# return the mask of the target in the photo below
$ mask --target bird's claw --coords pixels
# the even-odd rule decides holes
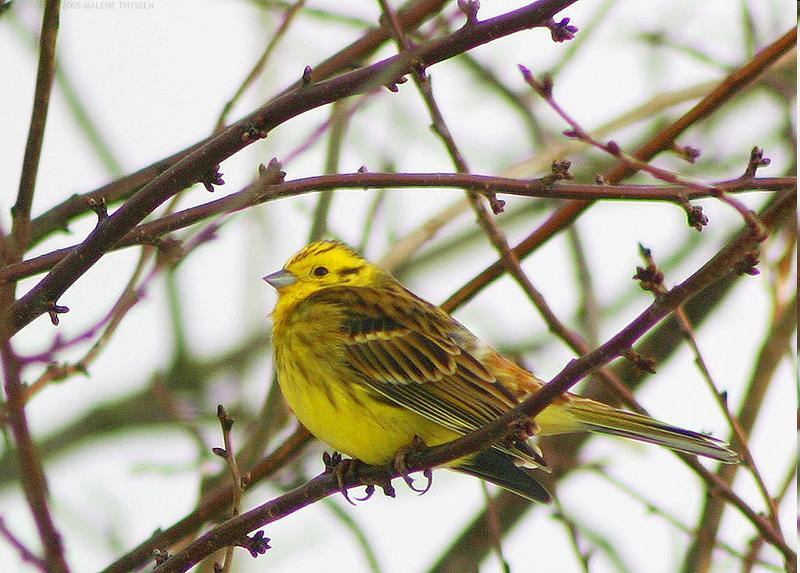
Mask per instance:
[[[331,453],[323,452],[323,461],[325,468],[325,473],[330,473],[335,477],[339,491],[348,503],[352,505],[356,505],[354,501],[350,498],[346,485],[348,474],[353,474],[356,470],[355,468],[357,460],[345,458],[338,452]],[[368,499],[371,493],[364,498]]]
[[[359,466],[363,463],[355,459],[344,458],[339,452],[335,452],[331,455],[326,452],[323,455],[323,462],[325,466],[325,472],[333,474],[335,478],[340,492],[348,503],[352,505],[356,505],[355,501],[362,502],[371,498],[375,491],[375,485],[379,486],[383,490],[384,494],[390,497],[395,497],[395,492],[390,480],[374,480],[370,481],[360,474]],[[348,481],[356,481],[365,485],[365,493],[363,497],[350,498],[346,485]]]
[[[366,486],[364,498],[355,498],[359,501],[366,501],[375,493],[376,486],[380,487],[386,496],[394,498],[396,495],[395,489],[391,484],[391,479],[379,479],[372,477],[368,478],[364,476],[359,476],[359,480]]]
[[[410,475],[406,461],[407,456],[412,453],[418,452],[426,447],[425,443],[419,436],[415,436],[411,444],[406,447],[401,449],[395,454],[392,466],[410,489],[420,495],[428,492],[432,485],[432,468],[427,468],[422,471],[423,475],[427,480],[426,486],[423,489],[417,488],[413,485],[413,479]]]
[[[427,468],[422,471],[423,475],[426,479],[426,484],[424,488],[417,488],[413,485],[414,479],[407,474],[401,474],[401,477],[409,488],[416,493],[422,495],[428,492],[432,486],[432,479],[433,474],[431,468]]]
[[[371,498],[375,490],[375,486],[372,484],[367,484],[365,489],[365,493],[363,497],[359,497],[355,498],[357,502],[362,502],[366,501]]]
[[[391,479],[378,479],[373,476],[368,477],[359,472],[360,460],[345,458],[338,452],[331,454],[325,452],[322,457],[326,473],[330,473],[335,477],[338,489],[348,503],[356,505],[355,501],[362,502],[371,498],[377,486],[381,488],[386,496],[394,498],[397,492],[391,483]],[[411,444],[399,450],[395,455],[391,465],[392,469],[399,475],[410,489],[420,495],[428,492],[432,486],[433,474],[431,467],[421,471],[427,481],[425,487],[421,488],[415,487],[406,460],[409,455],[420,451],[427,446],[419,436],[415,436]],[[351,498],[348,492],[347,483],[359,482],[366,486],[364,497]]]

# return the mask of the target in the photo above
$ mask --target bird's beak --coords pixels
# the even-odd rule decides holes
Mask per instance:
[[[278,290],[296,283],[297,277],[290,272],[284,269],[278,271],[263,277],[264,280],[274,288]]]

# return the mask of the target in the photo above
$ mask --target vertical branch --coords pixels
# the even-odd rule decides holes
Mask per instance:
[[[231,432],[234,421],[227,413],[224,407],[220,404],[217,409],[217,416],[222,430],[223,438],[224,448],[213,448],[214,453],[224,458],[230,470],[232,481],[232,510],[231,515],[234,517],[239,515],[242,495],[243,491],[242,482],[242,478],[236,458],[232,441]],[[230,573],[233,561],[233,553],[235,546],[232,544],[226,547],[223,565],[221,568],[221,573]]]
[[[567,235],[572,253],[577,285],[580,293],[580,300],[577,313],[579,321],[582,325],[587,344],[592,347],[596,347],[599,343],[600,310],[596,296],[591,273],[582,238],[576,225],[571,225],[567,231]]]
[[[12,348],[9,340],[1,340],[0,345],[0,356],[2,360],[4,390],[7,398],[7,419],[15,440],[17,461],[22,478],[20,481],[34,519],[45,554],[46,569],[51,573],[68,573],[69,569],[64,557],[61,536],[55,526],[50,513],[47,500],[47,486],[46,479],[37,450],[29,431],[25,410],[24,386],[19,378],[19,361]]]
[[[797,473],[798,464],[796,458],[791,460],[789,468],[778,490],[778,493],[775,498],[775,504],[779,507],[790,490],[796,491]],[[751,540],[749,552],[745,557],[741,573],[750,573],[755,565],[760,562],[758,557],[765,543],[764,537],[756,536]]]
[[[590,573],[590,559],[592,554],[591,550],[585,552],[581,547],[581,542],[579,529],[575,521],[565,514],[564,509],[558,498],[555,496],[554,501],[556,512],[555,517],[561,521],[565,526],[572,550],[575,556],[575,560],[579,563],[583,573]]]
[[[776,318],[771,327],[757,358],[753,373],[737,416],[739,428],[744,439],[748,438],[753,427],[767,390],[777,367],[785,353],[797,324],[796,306],[797,298],[794,303],[786,306],[782,315]],[[687,573],[707,571],[711,564],[711,549],[721,522],[725,505],[724,500],[714,496],[707,496],[695,538],[684,559],[682,570]],[[717,476],[723,483],[733,484],[739,465],[720,466]],[[740,445],[735,434],[730,439],[735,448]]]
[[[504,532],[500,525],[495,506],[495,499],[490,494],[486,481],[481,481],[482,490],[485,502],[485,513],[487,520],[487,526],[494,551],[504,571],[509,573],[511,570],[510,565],[506,559],[502,547],[502,541]]]
[[[39,60],[33,106],[18,192],[17,199],[13,209],[13,222],[12,233],[14,238],[15,256],[19,259],[26,249],[29,241],[30,229],[30,215],[48,110],[51,90],[55,73],[55,63],[56,43],[59,21],[60,0],[46,0],[41,31]]]
[[[7,527],[4,519],[0,516],[0,536],[4,537],[11,546],[15,548],[21,560],[31,564],[44,573],[47,573],[47,564],[23,544]]]
[[[253,83],[265,68],[272,54],[280,41],[283,37],[296,16],[305,4],[305,0],[297,0],[287,8],[283,15],[282,20],[277,29],[273,32],[267,45],[257,61],[237,89],[233,96],[225,103],[216,123],[214,130],[215,134],[223,129],[228,116],[235,104],[240,100],[244,93]]]
[[[20,379],[19,362],[8,339],[3,339],[0,343],[8,419],[15,441],[17,458],[20,472],[24,477],[21,482],[45,552],[45,564],[48,571],[58,573],[66,573],[69,569],[64,557],[60,534],[54,525],[47,502],[47,482],[36,447],[31,437],[25,412],[25,389]],[[12,211],[12,241],[5,253],[8,260],[19,260],[27,248],[30,235],[30,217],[51,93],[56,67],[56,43],[59,24],[60,0],[47,0],[44,7],[39,46],[39,59],[33,104],[16,203]],[[13,288],[3,289],[2,298],[5,303],[13,301]]]
[[[331,106],[331,116],[329,122],[330,127],[326,160],[325,165],[325,174],[332,174],[338,172],[342,144],[349,117],[347,100],[338,100]],[[309,235],[309,242],[315,241],[323,237],[327,230],[327,220],[333,196],[334,190],[321,192],[314,212],[312,226]]]
[[[677,120],[660,131],[632,154],[637,160],[648,161],[663,151],[670,148],[683,132],[717,111],[795,46],[798,31],[794,27],[724,79],[715,89]],[[587,201],[569,200],[513,249],[518,258],[524,258],[570,225],[593,204]],[[502,275],[506,269],[502,259],[495,262],[466,284],[441,305],[448,313],[464,304],[489,284]],[[624,163],[619,163],[602,176],[607,183],[615,184],[633,175],[634,170]]]

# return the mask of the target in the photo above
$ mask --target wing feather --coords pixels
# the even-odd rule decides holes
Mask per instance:
[[[407,383],[408,379],[413,376],[395,358],[395,353],[391,352],[393,345],[384,340],[374,339],[367,342],[366,344],[369,349],[385,368],[388,372],[390,376],[387,381],[400,384]]]
[[[348,348],[348,357],[360,359],[361,364],[364,368],[360,373],[370,379],[389,381],[394,381],[395,377],[378,355],[376,355],[371,347],[367,344],[359,344]],[[359,368],[354,368],[357,372]]]
[[[407,408],[456,432],[465,433],[485,425],[516,405],[518,398],[504,387],[484,364],[471,353],[479,344],[476,338],[455,320],[436,307],[409,293],[398,285],[380,288],[363,287],[329,288],[309,296],[339,306],[342,310],[341,328],[346,358],[352,371],[358,374],[358,379],[381,398]],[[540,466],[541,460],[526,443],[495,447]]]

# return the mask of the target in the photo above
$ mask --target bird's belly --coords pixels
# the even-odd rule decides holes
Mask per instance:
[[[355,383],[342,381],[331,368],[320,368],[319,376],[312,378],[291,364],[280,364],[278,378],[284,397],[297,418],[313,435],[336,450],[370,464],[382,464],[390,462],[397,452],[411,444],[415,436],[419,436],[427,445],[435,445],[457,438],[456,433],[407,409],[380,401],[371,395],[367,389]]]

